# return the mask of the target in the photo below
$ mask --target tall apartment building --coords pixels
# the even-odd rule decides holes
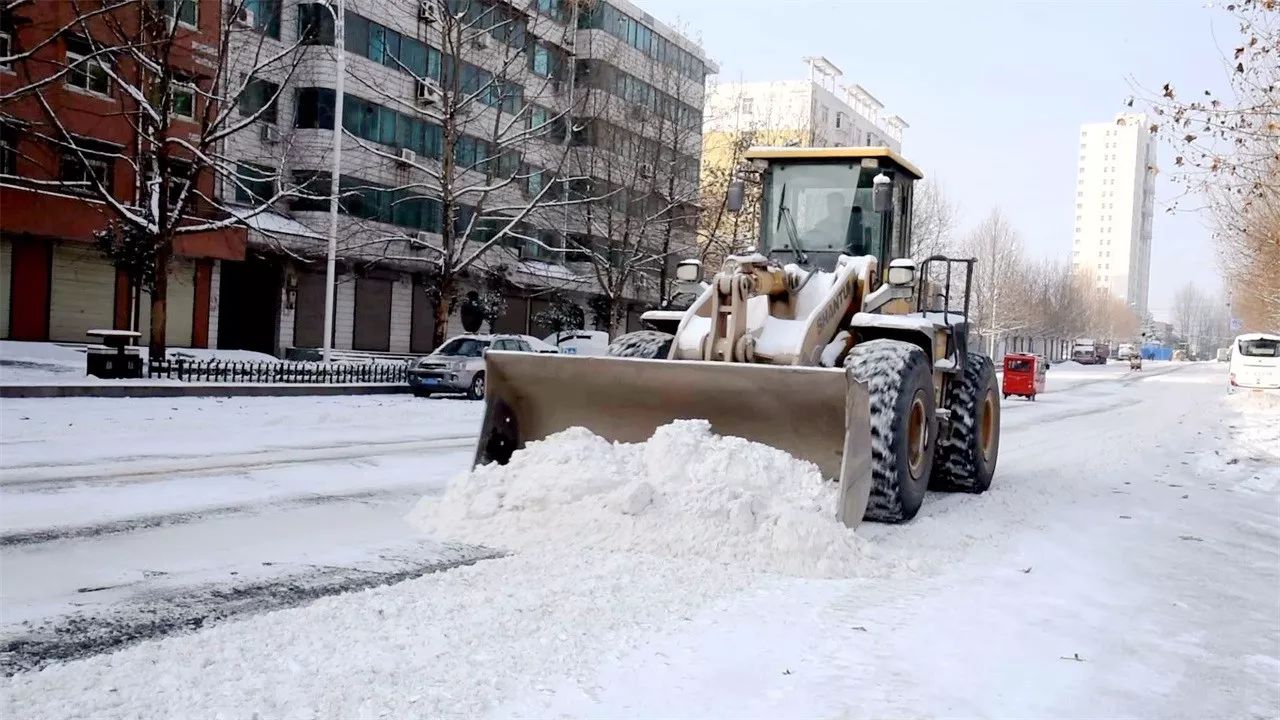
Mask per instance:
[[[900,152],[904,130],[909,126],[901,117],[887,114],[882,103],[861,85],[841,83],[842,71],[824,57],[805,58],[810,70],[808,79],[795,81],[727,83],[718,84],[706,99],[707,135],[752,132],[765,135],[772,142],[789,142],[804,146],[885,146]]]
[[[421,354],[434,348],[439,253],[445,233],[468,238],[459,252],[478,256],[461,274],[453,296],[500,294],[506,303],[491,325],[499,332],[549,333],[539,319],[557,295],[582,305],[590,324],[592,299],[602,295],[608,270],[597,261],[631,255],[661,256],[608,288],[626,311],[628,330],[637,326],[639,312],[656,304],[666,263],[694,245],[705,75],[716,70],[697,45],[625,0],[346,0],[342,36],[336,39],[333,3],[303,0],[226,0],[236,10],[226,45],[227,83],[245,83],[234,112],[253,121],[226,139],[222,153],[231,167],[209,192],[229,214],[242,216],[237,252],[203,258],[193,302],[206,327],[200,337],[170,334],[170,343],[279,353],[322,346],[334,116],[343,124],[334,343],[335,348]],[[4,295],[35,303],[13,270],[20,255],[6,211],[0,261]],[[78,256],[77,285],[108,298],[114,285],[111,265],[88,250]],[[216,23],[220,1],[166,0]],[[87,327],[113,324],[110,318],[84,317],[55,339],[81,340]],[[345,58],[344,101],[337,107],[335,43],[340,39]],[[446,334],[462,330],[455,304]],[[619,248],[618,238],[635,236],[630,248]],[[81,214],[86,229],[102,222]],[[643,233],[632,227],[646,217]],[[117,313],[115,327],[129,326]]]
[[[558,0],[512,3],[485,0],[346,0],[345,34],[346,66],[342,187],[351,200],[342,202],[340,261],[334,344],[336,348],[415,353],[431,351],[434,329],[432,263],[445,226],[442,177],[452,174],[451,193],[472,193],[455,201],[454,234],[476,221],[471,244],[478,253],[489,235],[512,216],[517,232],[488,249],[467,271],[457,294],[489,291],[496,272],[506,308],[492,324],[495,331],[545,335],[552,329],[540,321],[556,294],[582,306],[589,326],[591,299],[601,294],[604,269],[587,258],[613,257],[612,238],[624,230],[602,217],[639,215],[637,183],[680,206],[662,226],[670,259],[695,245],[694,205],[705,76],[713,68],[697,45],[624,0],[586,3]],[[297,197],[279,204],[274,215],[252,219],[253,262],[223,266],[223,279],[258,288],[260,303],[240,303],[241,327],[247,327],[255,304],[275,305],[274,328],[263,325],[222,345],[263,347],[270,332],[276,350],[322,345],[325,281],[318,253],[328,232],[328,203]],[[280,47],[300,39],[314,46],[286,86],[272,127],[238,136],[228,153],[249,167],[283,168],[298,187],[328,185],[334,106],[333,19],[320,3],[288,1],[279,6]],[[639,313],[659,302],[651,265],[623,287],[628,329],[637,329]],[[450,132],[430,116],[477,93],[482,96]],[[424,79],[446,90],[426,114],[424,106]],[[465,18],[462,39],[446,37],[453,21],[432,14],[445,12]],[[519,210],[550,185],[549,200],[522,217]],[[455,311],[446,335],[463,331]]]
[[[1075,221],[1072,260],[1073,270],[1091,275],[1098,289],[1105,290],[1124,300],[1140,318],[1147,312],[1148,302],[1155,177],[1157,173],[1156,144],[1145,115],[1121,113],[1111,122],[1085,124],[1080,129]]]

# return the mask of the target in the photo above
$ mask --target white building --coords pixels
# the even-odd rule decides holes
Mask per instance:
[[[1151,250],[1154,183],[1157,170],[1155,141],[1149,130],[1146,116],[1139,114],[1118,114],[1113,121],[1083,125],[1080,131],[1072,267],[1080,272],[1091,272],[1097,287],[1108,291],[1125,301],[1140,317],[1147,312]]]
[[[522,180],[505,185],[478,172],[458,173],[457,187],[499,186],[485,195],[488,207],[517,208],[562,175],[577,174],[577,156],[649,145],[660,148],[678,186],[697,187],[705,76],[716,69],[695,43],[626,0],[581,4],[565,0],[507,3],[496,0],[346,0],[345,35],[346,62],[342,192],[334,344],[337,349],[421,354],[432,349],[434,322],[429,271],[443,229],[439,184],[419,167],[441,174],[443,152],[440,123],[420,108],[423,78],[448,84],[448,68],[459,67],[459,96],[478,95],[454,150],[455,166],[467,168],[491,161]],[[243,263],[222,263],[213,279],[228,290],[214,296],[216,346],[287,353],[290,348],[316,348],[323,343],[325,281],[323,257],[329,222],[328,201],[295,198],[250,221],[252,257]],[[286,87],[271,118],[228,142],[227,155],[249,170],[279,168],[283,179],[327,195],[334,109],[333,18],[321,0],[246,0],[257,30],[270,35],[266,48],[279,52],[301,39],[308,55],[290,78],[263,79]],[[461,290],[483,290],[482,270],[499,268],[507,280],[505,312],[492,324],[497,332],[548,334],[538,315],[549,307],[549,291],[563,291],[584,308],[598,292],[591,266],[569,251],[568,237],[591,247],[609,240],[598,227],[582,223],[578,212],[544,209],[529,214],[519,230],[537,241],[510,238],[484,251]],[[439,12],[467,18],[466,46],[446,51]],[[638,329],[638,314],[659,300],[650,284],[627,293],[628,329]],[[694,247],[694,229],[672,220],[671,250]],[[566,113],[579,113],[590,103],[590,119],[575,118],[572,139],[565,141]],[[599,188],[618,179],[593,174],[586,181]],[[456,312],[450,316],[448,335],[463,330]],[[243,55],[248,62],[258,58],[256,37]],[[235,201],[245,188],[225,188],[226,200]],[[462,207],[454,227],[466,226],[468,208]],[[500,142],[516,152],[494,153]],[[678,216],[696,218],[695,208]],[[616,174],[622,163],[606,164]],[[468,242],[479,247],[478,232]]]
[[[721,83],[708,94],[706,112],[707,132],[740,132],[755,129],[795,133],[797,142],[805,146],[886,146],[900,152],[903,132],[909,126],[901,117],[886,114],[882,103],[861,85],[840,83],[843,72],[824,57],[805,58],[811,72],[806,80],[770,82]]]

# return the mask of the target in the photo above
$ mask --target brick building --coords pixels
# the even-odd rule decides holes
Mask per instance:
[[[125,207],[137,201],[139,179],[127,158],[135,155],[139,139],[132,120],[138,114],[139,104],[109,78],[101,63],[108,62],[121,79],[133,77],[138,68],[126,58],[92,57],[90,38],[100,45],[111,45],[109,22],[125,29],[140,22],[136,6],[125,6],[110,14],[78,23],[71,2],[24,3],[0,14],[0,55],[30,54],[0,66],[0,93],[11,94],[19,88],[46,81],[38,95],[19,96],[0,104],[0,339],[84,342],[86,329],[140,327],[146,342],[150,305],[92,245],[94,235],[113,219],[111,211],[84,189],[91,179],[97,179]],[[216,263],[244,259],[247,232],[241,227],[180,236],[170,268],[166,330],[170,346],[211,347],[215,333]],[[221,19],[218,4],[179,0],[164,8],[178,25],[172,69],[197,88],[212,83]],[[52,131],[47,111],[53,113],[83,153],[71,152]],[[204,108],[205,97],[193,90],[184,97],[191,122]],[[214,177],[206,173],[194,177],[194,189],[210,197],[214,191]],[[170,130],[185,132],[181,119]]]

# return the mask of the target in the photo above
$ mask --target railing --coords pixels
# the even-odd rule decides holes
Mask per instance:
[[[210,360],[200,361],[179,359],[149,360],[147,368],[148,377],[193,382],[260,383],[341,384],[402,383],[407,381],[407,362],[336,363],[328,364],[304,362],[245,362]]]

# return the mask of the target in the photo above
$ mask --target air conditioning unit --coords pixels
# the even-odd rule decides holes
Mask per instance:
[[[409,239],[408,243],[410,252],[414,254],[419,254],[423,252],[428,248],[430,235],[424,231],[419,231],[415,238]]]
[[[427,24],[432,24],[438,22],[440,18],[440,9],[437,0],[420,0],[419,5],[419,19]]]
[[[234,18],[234,24],[243,27],[254,28],[255,20],[255,15],[253,11],[246,7],[241,7]]]
[[[416,153],[414,150],[407,148],[401,148],[399,155],[399,162],[406,164],[412,164],[416,163]]]
[[[275,125],[262,125],[260,132],[260,138],[263,143],[270,144],[278,144],[281,140],[280,131]]]
[[[478,49],[485,50],[490,49],[492,40],[490,35],[486,32],[481,32],[474,37],[473,42],[474,46]]]
[[[430,106],[439,104],[442,99],[442,91],[438,83],[430,78],[422,78],[418,80],[417,97],[419,104]]]

